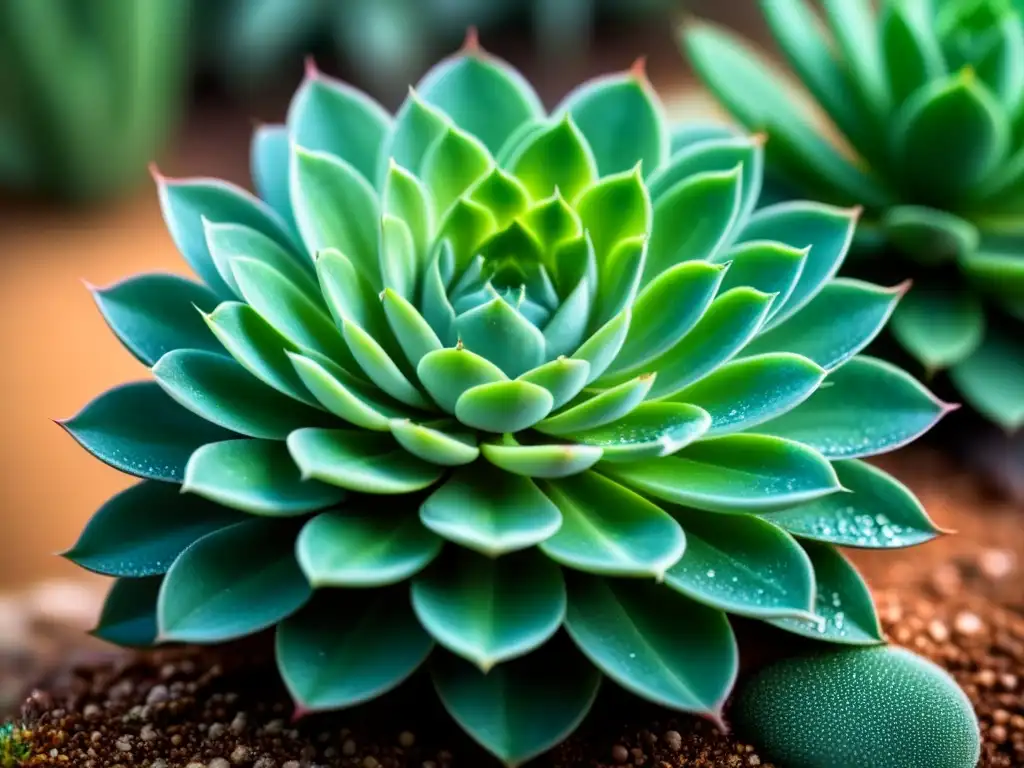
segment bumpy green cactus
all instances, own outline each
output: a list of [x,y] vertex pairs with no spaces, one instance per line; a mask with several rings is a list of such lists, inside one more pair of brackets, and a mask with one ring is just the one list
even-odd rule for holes
[[789,768],[906,768],[918,766],[933,768],[975,768],[980,754],[980,731],[970,701],[954,680],[937,665],[900,648],[873,648],[829,652],[781,661],[764,670],[740,691],[733,713],[737,726],[772,760]]
[[466,49],[430,70],[393,117],[369,97],[310,68],[283,125],[259,128],[253,147],[254,176],[262,199],[213,179],[157,179],[165,219],[179,249],[206,285],[166,275],[142,275],[95,293],[105,320],[155,378],[105,392],[63,426],[87,451],[142,480],[98,511],[67,557],[87,568],[117,577],[96,633],[119,643],[222,642],[275,627],[279,668],[301,711],[342,708],[382,695],[428,662],[440,699],[463,728],[512,766],[558,742],[585,717],[603,675],[659,704],[718,720],[739,666],[728,614],[752,617],[821,640],[862,646],[882,641],[870,594],[836,545],[889,549],[928,541],[937,531],[909,490],[860,459],[901,446],[927,430],[949,409],[903,371],[858,353],[882,328],[903,290],[832,277],[845,257],[858,211],[799,201],[755,210],[761,183],[762,147],[759,137],[716,140],[685,132],[673,136],[641,68],[584,83],[549,115],[524,77],[471,42]]
[[0,191],[83,200],[112,193],[126,183],[144,176],[146,165],[165,139],[175,116],[187,72],[186,3],[175,0],[4,0],[0,5]]
[[777,198],[815,198],[839,205],[865,205],[865,221],[858,229],[858,244],[876,257],[848,261],[850,273],[871,279],[914,279],[914,288],[895,313],[892,326],[895,337],[929,372],[946,371],[964,399],[984,416],[1010,431],[1024,424],[1024,70],[1024,24],[1009,0],[882,0],[876,13],[869,0],[821,0],[822,25],[810,0],[762,0],[763,11],[777,43],[806,93],[837,134],[834,142],[821,133],[767,60],[726,31],[695,23],[684,32],[684,46],[699,75],[726,108],[743,126],[769,134],[766,174]]

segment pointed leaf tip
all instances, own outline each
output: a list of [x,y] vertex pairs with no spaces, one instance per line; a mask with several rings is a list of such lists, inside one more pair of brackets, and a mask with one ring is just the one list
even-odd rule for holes
[[320,77],[321,73],[315,61],[315,57],[311,54],[308,54],[304,59],[304,75],[307,80],[312,80]]
[[483,50],[480,43],[479,36],[479,31],[475,25],[470,25],[467,29],[463,43],[460,49],[461,53],[473,55],[481,53]]
[[703,717],[715,726],[724,736],[728,736],[731,732],[730,726],[725,721],[723,712],[724,702],[720,702],[717,706],[715,710],[703,714]]
[[647,73],[647,57],[641,54],[633,63],[628,70],[628,74],[643,84],[649,84],[650,82]]
[[168,180],[166,176],[163,175],[155,161],[150,161],[147,166],[147,169],[151,177],[158,185],[162,185]]

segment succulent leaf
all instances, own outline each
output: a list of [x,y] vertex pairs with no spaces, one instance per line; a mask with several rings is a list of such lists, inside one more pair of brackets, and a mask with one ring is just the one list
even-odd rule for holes
[[563,518],[557,506],[530,479],[483,464],[456,472],[421,505],[418,516],[423,525],[446,539],[491,557],[495,557],[541,543],[555,534],[563,524]]
[[840,489],[833,467],[818,453],[797,442],[761,435],[730,435],[697,442],[664,459],[609,465],[605,471],[613,477],[656,498],[711,511],[726,511],[779,509],[826,495]]
[[340,502],[346,495],[343,489],[302,478],[284,442],[276,440],[240,439],[205,444],[193,453],[186,466],[181,491],[195,494],[229,508],[236,509],[255,515],[271,517],[293,517],[316,511]]
[[216,223],[233,223],[254,229],[286,248],[294,248],[296,243],[283,220],[267,205],[236,186],[221,181],[200,179],[190,180],[175,180],[158,177],[158,191],[162,212],[175,245],[195,272],[215,294],[223,298],[232,298],[232,292],[219,274],[208,247],[203,223],[204,219]]
[[601,674],[584,659],[567,647],[568,643],[557,637],[533,653],[499,666],[485,674],[469,663],[453,655],[438,655],[432,665],[432,676],[440,699],[445,708],[465,731],[510,768],[517,767],[561,742],[578,727],[590,709],[597,695],[601,681]]
[[379,204],[372,186],[352,165],[335,156],[293,145],[290,183],[292,202],[300,234],[309,254],[313,255],[326,248],[336,248],[352,261],[358,271],[378,290],[382,285],[377,265],[379,241]]
[[293,525],[276,521],[253,519],[208,534],[191,545],[175,560],[160,587],[157,609],[160,640],[185,642],[218,643],[249,635],[273,626],[302,607],[312,594],[312,589],[303,576],[292,550]]
[[204,218],[203,223],[207,246],[220,276],[232,290],[236,298],[242,298],[243,294],[234,273],[233,261],[240,257],[257,261],[287,277],[289,284],[298,289],[312,302],[322,304],[322,298],[313,271],[313,265],[310,260],[287,250],[270,238],[252,228],[230,223],[214,223]]
[[663,164],[668,156],[669,145],[663,110],[641,70],[634,69],[627,73],[599,78],[582,85],[568,95],[554,111],[556,115],[570,114],[591,148],[601,177],[628,171],[640,164],[645,176]]
[[972,354],[952,367],[950,373],[957,386],[974,408],[1007,430],[1014,430],[1024,424],[1024,402],[1021,398],[1024,367],[1024,358],[1019,340],[1010,338],[1003,334],[989,334]]
[[177,402],[204,419],[234,432],[254,438],[283,440],[292,430],[315,424],[327,426],[323,413],[284,395],[262,383],[232,359],[223,355],[194,349],[180,349],[168,353],[159,359],[151,369],[158,384]]
[[391,436],[375,433],[364,435],[357,431],[306,428],[290,434],[287,441],[289,451],[302,472],[304,478],[315,479],[353,491],[372,494],[408,493],[428,487],[443,475],[443,469],[411,455]]
[[407,678],[426,660],[435,644],[417,621],[403,592],[395,589],[373,591],[349,590],[319,591],[305,608],[279,625],[276,634],[276,656],[281,675],[302,712],[314,712],[353,706],[375,698],[393,689]]
[[[831,370],[853,357],[874,339],[889,319],[908,286],[898,286],[888,289],[848,278],[837,278],[824,286],[793,320],[776,325],[761,335],[744,350],[752,353],[782,350],[802,355],[824,368]],[[817,320],[812,327],[806,320]]]
[[729,613],[759,618],[787,616],[808,617],[814,609],[814,573],[809,558],[793,537],[767,519],[746,515],[735,516],[727,521],[721,520],[717,514],[674,506],[670,512],[688,533],[687,552],[665,575],[666,584],[695,601]]
[[293,233],[297,233],[297,226],[294,219],[289,188],[290,138],[287,125],[261,125],[254,132],[251,146],[250,159],[254,186],[260,196],[286,223]]
[[373,182],[378,166],[378,153],[384,138],[391,126],[391,117],[383,107],[364,93],[344,83],[328,77],[312,68],[308,68],[307,75],[292,100],[287,117],[287,129],[292,142],[311,150],[328,153],[349,163],[367,180]]
[[679,560],[685,548],[685,535],[679,525],[660,508],[641,496],[596,473],[587,473],[545,482],[543,487],[548,497],[561,513],[562,524],[558,531],[540,543],[540,549],[553,560],[573,569],[604,575],[663,577],[666,570]]
[[63,556],[81,567],[100,574],[134,579],[163,574],[183,550],[206,534],[244,520],[241,514],[196,497],[182,497],[179,488],[172,484],[146,480],[132,486],[113,497],[101,507],[89,522],[76,542]]
[[158,636],[157,617],[157,600],[164,578],[160,576],[120,578],[116,579],[107,596],[96,627],[90,633],[100,639],[120,646],[145,648],[156,642]]
[[930,288],[921,286],[902,299],[892,318],[892,331],[897,340],[930,371],[942,370],[962,361],[972,354],[982,342],[985,332],[985,317],[982,303],[974,293],[960,290],[948,290],[938,286]]
[[804,540],[801,545],[809,556],[815,576],[815,588],[814,621],[803,618],[786,618],[768,619],[769,623],[794,633],[835,643],[854,645],[876,645],[883,642],[882,633],[869,590],[858,573],[842,554],[831,545]]
[[413,608],[422,625],[442,646],[470,661],[486,673],[499,663],[523,656],[543,644],[559,629],[565,616],[566,604],[565,586],[559,566],[534,550],[513,553],[500,558],[490,558],[462,549],[443,556],[429,570],[412,580],[411,591]]
[[604,580],[594,576],[574,575],[569,581],[569,604],[565,628],[583,653],[608,676],[627,689],[670,708],[720,718],[722,705],[738,671],[738,653],[730,627],[723,613],[694,602],[680,594],[664,593],[664,586],[625,580]]
[[343,512],[329,511],[319,514],[304,525],[296,540],[296,556],[303,573],[314,588],[360,588],[375,587],[402,582],[416,574],[432,562],[441,551],[442,541],[421,526],[411,517],[346,507]]
[[[819,389],[800,406],[764,426],[764,431],[812,446],[823,455],[833,459],[849,459],[875,455],[893,450],[911,441],[929,429],[950,409],[911,377],[890,364],[874,358],[859,355],[834,372],[826,380],[831,386]],[[831,420],[827,435],[820,428],[823,419]]]
[[834,465],[840,484],[855,495],[837,494],[803,505],[765,515],[766,519],[801,539],[809,539],[846,547],[889,548],[905,547],[929,541],[940,533],[919,502],[907,488],[891,476],[867,463],[858,460],[836,461]]
[[93,297],[107,324],[131,353],[145,365],[151,366],[168,352],[182,349],[206,351],[224,355],[224,348],[209,331],[198,312],[212,312],[220,300],[210,289],[179,276],[166,274],[148,274],[129,278],[106,288],[92,290]]
[[138,477],[180,483],[184,478],[186,464],[192,452],[204,445],[233,437],[232,433],[193,414],[180,406],[154,382],[133,382],[110,390],[96,398],[72,418],[58,423],[85,449],[105,463],[128,474]]

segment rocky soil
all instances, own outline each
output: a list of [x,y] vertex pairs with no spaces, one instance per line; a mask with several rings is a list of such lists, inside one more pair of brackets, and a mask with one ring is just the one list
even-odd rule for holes
[[[0,705],[10,706],[33,682],[36,688],[18,714],[32,732],[38,755],[32,764],[100,768],[436,768],[490,765],[485,755],[446,720],[425,679],[416,680],[382,702],[348,712],[291,721],[292,706],[274,671],[262,639],[229,649],[164,651],[142,656],[120,653],[83,640],[82,628],[94,614],[98,597],[91,588],[50,584],[1,602]],[[939,454],[918,451],[887,458],[884,463],[916,491],[938,524],[959,531],[921,547],[893,553],[852,553],[875,592],[887,638],[941,664],[957,679],[975,706],[985,739],[980,768],[1024,767],[1024,590],[1021,586],[1021,564],[1024,560],[1024,510],[998,500]],[[738,735],[722,735],[707,723],[649,707],[608,685],[582,731],[535,764],[552,768],[742,768],[772,765]]]

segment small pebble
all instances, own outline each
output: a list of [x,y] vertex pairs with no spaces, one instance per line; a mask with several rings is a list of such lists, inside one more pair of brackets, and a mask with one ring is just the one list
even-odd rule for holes
[[629,752],[625,746],[621,745],[615,745],[612,749],[611,753],[612,755],[612,759],[617,763],[625,763],[629,758]]
[[954,627],[955,631],[962,635],[972,635],[978,633],[982,628],[982,623],[979,617],[973,613],[964,611],[957,614],[954,621]]
[[949,639],[949,631],[945,624],[938,620],[932,620],[928,626],[928,632],[932,639],[937,643],[942,643]]
[[1007,550],[995,549],[990,549],[984,551],[979,557],[979,569],[983,575],[993,580],[1001,579],[1007,576],[1014,570],[1015,560],[1013,553]]
[[146,701],[147,705],[153,705],[167,702],[169,699],[169,692],[166,686],[158,684],[152,688],[147,696]]
[[405,749],[411,748],[415,743],[415,735],[408,731],[404,731],[398,735],[398,742],[401,747]]

